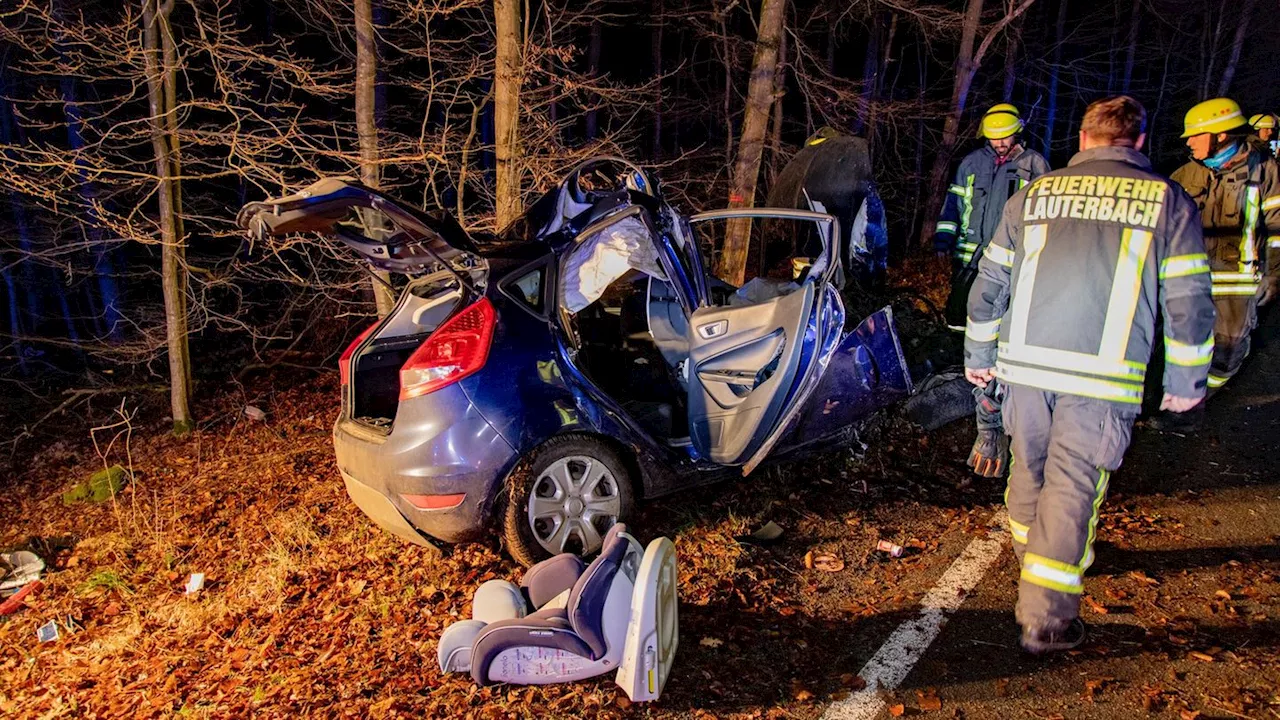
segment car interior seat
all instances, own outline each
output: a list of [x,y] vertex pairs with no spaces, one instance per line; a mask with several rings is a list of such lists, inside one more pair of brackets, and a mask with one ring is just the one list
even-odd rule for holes
[[587,566],[575,554],[561,554],[537,564],[527,572],[520,586],[504,580],[490,580],[479,587],[473,597],[472,619],[456,622],[447,628],[439,641],[438,658],[442,672],[469,672],[477,684],[545,684],[574,681],[616,671],[616,681],[634,702],[656,699],[665,685],[678,643],[676,600],[676,566],[674,546],[668,538],[657,538],[645,549],[618,523],[607,533],[599,556]]

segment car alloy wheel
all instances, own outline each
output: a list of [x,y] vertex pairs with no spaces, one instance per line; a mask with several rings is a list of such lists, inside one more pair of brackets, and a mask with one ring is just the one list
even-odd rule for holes
[[543,549],[553,555],[565,552],[587,555],[596,552],[601,548],[603,535],[619,520],[622,504],[617,480],[606,464],[597,459],[581,455],[573,455],[558,459],[542,470],[534,482],[528,502],[528,522],[534,538]]

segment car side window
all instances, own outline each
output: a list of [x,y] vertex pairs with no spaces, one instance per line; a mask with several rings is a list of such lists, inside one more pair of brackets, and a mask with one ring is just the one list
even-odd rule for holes
[[508,294],[525,305],[537,314],[544,314],[545,307],[544,294],[546,271],[547,266],[543,265],[532,269],[508,282],[506,286]]

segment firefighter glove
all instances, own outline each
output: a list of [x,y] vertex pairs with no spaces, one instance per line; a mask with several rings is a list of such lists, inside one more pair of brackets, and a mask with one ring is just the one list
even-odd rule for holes
[[966,465],[973,469],[974,473],[987,478],[998,478],[1004,475],[1009,463],[1009,437],[1002,430],[993,428],[979,431]]

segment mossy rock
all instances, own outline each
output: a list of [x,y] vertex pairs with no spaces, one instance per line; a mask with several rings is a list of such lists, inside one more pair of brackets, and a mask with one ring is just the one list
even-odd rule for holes
[[82,502],[90,502],[99,503],[109,499],[122,490],[128,478],[128,473],[123,467],[117,464],[109,468],[95,472],[88,481],[80,483],[63,493],[63,503],[69,505]]

